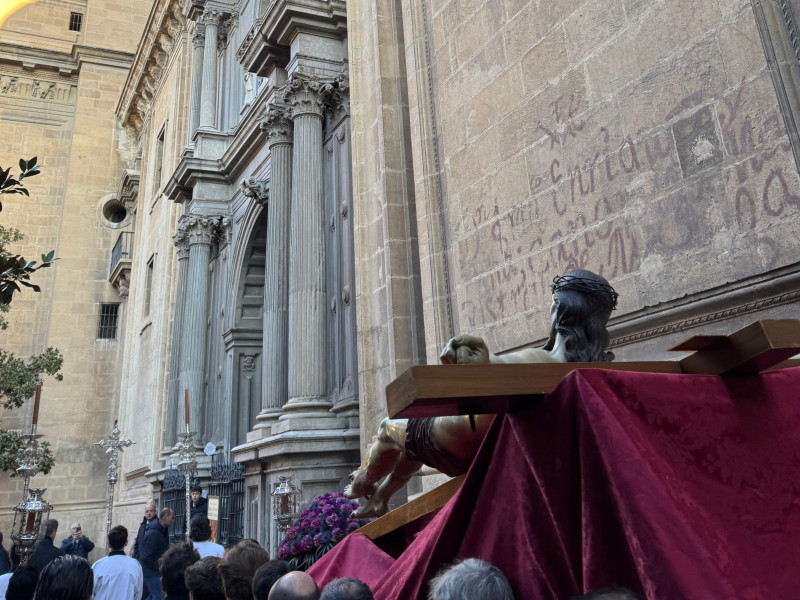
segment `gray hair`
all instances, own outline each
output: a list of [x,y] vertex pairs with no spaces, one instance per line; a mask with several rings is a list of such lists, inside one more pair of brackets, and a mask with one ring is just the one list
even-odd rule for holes
[[468,558],[441,571],[430,583],[429,600],[514,600],[510,584],[500,569],[489,563],[475,558]]

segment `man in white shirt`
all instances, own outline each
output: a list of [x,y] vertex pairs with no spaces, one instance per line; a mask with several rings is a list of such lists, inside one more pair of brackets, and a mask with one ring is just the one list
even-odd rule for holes
[[223,557],[224,553],[224,548],[220,545],[210,541],[211,531],[209,520],[204,513],[197,513],[192,517],[190,525],[190,536],[194,547],[200,555],[201,559],[208,556]]
[[138,600],[142,597],[143,581],[143,574],[141,566],[137,560],[125,555],[124,549],[128,542],[128,530],[123,526],[116,526],[110,530],[108,535],[109,555],[99,560],[93,565],[94,577],[94,600]]

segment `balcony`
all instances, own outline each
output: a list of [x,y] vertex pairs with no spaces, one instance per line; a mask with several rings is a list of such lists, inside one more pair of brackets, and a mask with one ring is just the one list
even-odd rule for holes
[[120,233],[116,242],[112,250],[109,280],[123,298],[128,297],[132,260],[134,232],[127,231]]

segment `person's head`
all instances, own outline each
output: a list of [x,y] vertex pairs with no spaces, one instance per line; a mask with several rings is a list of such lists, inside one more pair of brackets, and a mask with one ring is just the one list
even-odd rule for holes
[[190,527],[190,538],[196,542],[201,542],[209,540],[211,536],[211,530],[209,521],[206,515],[199,513],[191,518]]
[[198,561],[186,568],[185,575],[185,584],[191,595],[192,600],[225,600],[225,595],[219,573],[218,569],[221,559],[217,557],[209,556]]
[[55,539],[59,525],[58,521],[54,519],[47,519],[44,524],[44,536],[53,539]]
[[184,574],[187,568],[200,560],[200,556],[190,543],[183,542],[171,545],[161,557],[158,562],[162,588],[166,595],[186,596],[188,592],[185,582]]
[[108,534],[108,546],[113,551],[121,551],[127,545],[128,539],[128,529],[121,525],[117,525],[111,529]]
[[611,313],[616,307],[618,295],[603,277],[587,270],[573,269],[563,276],[555,277],[552,285],[553,303],[551,310],[551,328],[550,337],[543,349],[553,350],[557,334],[561,334],[565,343],[567,362],[586,362],[611,361],[614,357],[613,353],[605,351],[610,341],[606,326]]
[[147,504],[145,508],[144,515],[145,518],[148,522],[153,520],[156,515],[156,508],[155,504],[151,502],[151,503]]
[[91,600],[93,593],[93,586],[94,582],[92,569],[87,560],[73,555],[64,555],[56,558],[43,568],[36,586],[35,597],[50,600]]
[[198,485],[193,485],[190,490],[191,501],[195,503],[199,501],[202,496],[202,488]]
[[443,569],[430,583],[429,600],[513,600],[513,594],[510,585],[500,569],[482,560],[474,558],[469,558]]
[[297,571],[291,571],[276,581],[269,594],[268,600],[319,600],[320,596],[319,591],[313,578],[305,572]]
[[159,517],[159,522],[161,526],[167,528],[171,526],[173,519],[174,514],[172,508],[165,508],[160,511]]
[[627,588],[619,587],[612,588],[606,588],[593,590],[583,595],[574,597],[570,600],[640,600],[640,597]]
[[82,531],[82,527],[81,527],[80,523],[76,522],[71,525],[70,530],[70,531],[73,536]]
[[326,585],[321,594],[319,600],[374,600],[373,594],[367,584],[355,578],[339,578],[331,581]]
[[291,569],[288,562],[282,560],[274,559],[262,564],[256,571],[253,577],[253,594],[254,600],[267,600],[270,591],[276,581],[281,577],[291,571]]
[[12,576],[9,580],[5,598],[17,600],[32,600],[36,589],[39,574],[36,568],[28,565],[15,569]]
[[227,600],[252,600],[253,596],[252,581],[255,573],[259,566],[269,561],[269,553],[257,543],[251,540],[242,540],[227,552],[219,567],[219,571]]

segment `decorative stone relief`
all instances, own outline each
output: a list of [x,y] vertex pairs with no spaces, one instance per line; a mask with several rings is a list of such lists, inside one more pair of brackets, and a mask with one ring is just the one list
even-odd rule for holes
[[260,126],[261,130],[265,132],[268,142],[268,147],[280,143],[287,143],[291,144],[293,140],[293,129],[289,107],[274,104],[270,104],[267,108],[265,116],[262,121]]
[[124,298],[127,298],[129,294],[130,282],[130,270],[121,272],[114,283],[120,296]]
[[291,76],[284,89],[282,95],[283,99],[290,108],[293,118],[306,114],[322,117],[326,106],[326,102],[335,85],[329,81],[323,81],[315,76],[307,77],[296,73]]
[[[341,74],[333,81],[327,104],[330,111],[333,123],[337,123],[350,113],[349,80],[347,74]],[[343,141],[343,137],[339,141]]]
[[173,239],[176,250],[177,256],[179,260],[188,259],[189,255],[189,244],[188,235],[186,231],[179,228]]
[[179,221],[177,237],[181,234],[185,234],[188,245],[202,244],[211,245],[214,239],[218,226],[219,220],[206,217],[198,217],[190,215],[183,215]]
[[255,372],[256,368],[256,355],[246,354],[242,356],[242,372],[244,376],[248,379],[252,378]]
[[251,198],[257,203],[263,206],[267,205],[269,198],[269,179],[259,180],[254,177],[250,177],[241,181],[241,188],[244,195]]
[[218,10],[214,9],[205,9],[200,19],[200,23],[206,26],[210,26],[208,25],[219,27],[220,24],[224,16],[222,12]]
[[263,16],[255,21],[252,27],[248,31],[242,43],[237,51],[236,56],[238,62],[241,63],[244,56],[250,48],[254,41],[257,33],[263,23]]
[[205,41],[205,26],[201,23],[197,23],[193,32],[191,38],[192,43],[195,48],[203,46]]

